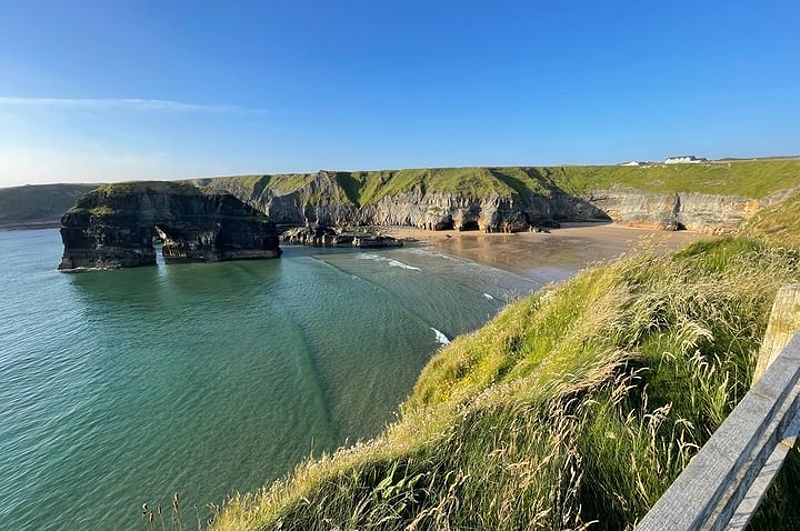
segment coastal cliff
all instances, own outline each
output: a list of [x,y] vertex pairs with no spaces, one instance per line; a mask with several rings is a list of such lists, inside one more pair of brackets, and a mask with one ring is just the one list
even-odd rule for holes
[[266,214],[277,223],[289,225],[316,224],[334,226],[378,225],[383,226],[410,226],[430,230],[481,230],[489,232],[514,232],[527,230],[532,226],[557,226],[559,221],[606,221],[610,219],[605,213],[584,199],[567,193],[554,186],[542,187],[539,182],[518,183],[513,187],[507,184],[509,169],[468,168],[464,169],[414,170],[357,173],[320,171],[316,173],[295,175],[227,177],[192,181],[203,189],[228,191]]
[[61,218],[61,237],[65,247],[59,270],[131,267],[156,264],[155,240],[161,240],[163,257],[167,263],[277,257],[281,254],[275,227],[264,215],[226,192],[204,192],[188,184],[157,182],[142,182],[104,185],[86,195]]
[[278,224],[292,225],[319,224],[329,226],[389,225],[410,226],[431,230],[482,230],[488,232],[514,232],[528,230],[532,227],[555,227],[560,222],[612,221],[627,225],[665,230],[688,230],[710,233],[730,233],[764,207],[777,201],[777,192],[800,185],[800,161],[789,160],[632,168],[615,166],[538,168],[534,167],[476,168],[454,168],[360,172],[320,171],[316,173],[225,177],[197,180],[192,183],[204,189],[227,191],[265,213]]
[[[685,229],[709,233],[726,233],[734,231],[763,208],[779,203],[791,190],[800,188],[800,159],[788,159],[643,166],[478,167],[367,171],[321,171],[313,173],[219,177],[187,181],[203,190],[229,193],[267,215],[279,228],[315,224],[327,226],[400,225],[435,230],[449,229],[512,232],[537,227],[554,227],[562,221],[611,221],[628,225],[667,230]],[[50,226],[58,223],[59,215],[91,188],[84,185],[54,185],[0,189],[0,227]]]
[[605,213],[612,221],[632,226],[662,230],[689,230],[708,233],[731,233],[762,208],[768,202],[740,197],[694,193],[659,194],[618,188],[590,192],[586,198],[589,203]]

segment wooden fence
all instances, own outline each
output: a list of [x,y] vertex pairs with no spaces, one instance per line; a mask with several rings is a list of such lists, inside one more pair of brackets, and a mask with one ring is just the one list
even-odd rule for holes
[[674,530],[744,530],[778,473],[800,432],[800,308],[800,285],[790,285],[780,289],[773,306],[767,331],[760,350],[753,385],[751,389],[674,482],[636,527],[636,531]]

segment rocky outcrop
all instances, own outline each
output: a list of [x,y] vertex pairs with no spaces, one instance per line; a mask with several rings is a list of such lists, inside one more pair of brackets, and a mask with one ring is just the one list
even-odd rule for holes
[[352,243],[353,247],[368,248],[403,247],[403,241],[388,236],[376,235],[372,235],[370,236],[366,236],[354,237]]
[[352,237],[343,236],[335,229],[331,227],[318,225],[293,228],[281,233],[280,240],[288,243],[312,246],[331,246],[348,245],[352,244]]
[[378,247],[402,247],[403,241],[389,236],[382,235],[370,229],[350,230],[345,230],[317,224],[289,229],[283,232],[280,237],[283,242],[312,246],[344,246],[377,248]]
[[204,192],[189,184],[157,182],[104,185],[86,195],[62,217],[60,233],[65,248],[59,270],[131,267],[156,264],[155,240],[161,240],[163,257],[167,263],[210,261],[276,257],[281,255],[275,225],[261,213],[230,194],[221,192]]

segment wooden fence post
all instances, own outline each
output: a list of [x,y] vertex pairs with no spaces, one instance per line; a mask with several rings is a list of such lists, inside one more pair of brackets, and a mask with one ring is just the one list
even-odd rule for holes
[[800,284],[791,284],[780,287],[772,307],[767,329],[759,351],[756,367],[753,378],[753,385],[762,377],[767,368],[800,329]]
[[670,487],[636,526],[636,531],[744,531],[800,435],[800,284],[783,286],[778,292],[769,318],[768,328],[761,346],[752,388],[698,452]]

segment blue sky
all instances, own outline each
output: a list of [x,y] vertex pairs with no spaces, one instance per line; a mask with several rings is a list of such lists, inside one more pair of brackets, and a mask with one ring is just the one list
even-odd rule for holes
[[434,166],[607,163],[688,153],[711,157],[800,154],[800,3],[793,1],[565,1],[561,2],[385,1],[74,1],[0,1],[0,186],[36,182],[121,180],[139,178],[179,178],[222,174]]

